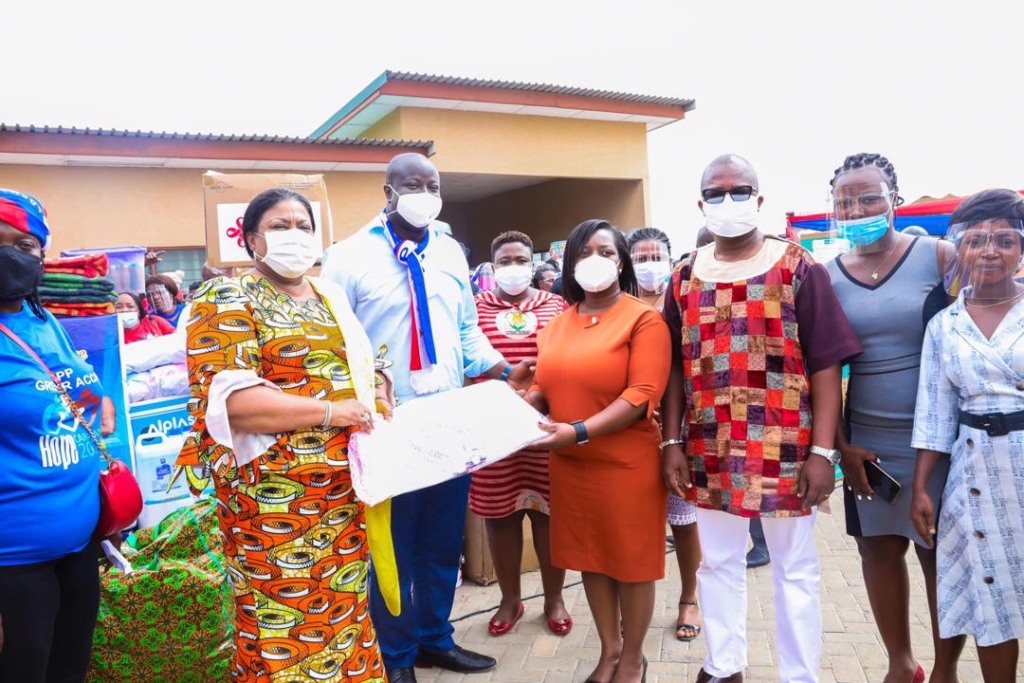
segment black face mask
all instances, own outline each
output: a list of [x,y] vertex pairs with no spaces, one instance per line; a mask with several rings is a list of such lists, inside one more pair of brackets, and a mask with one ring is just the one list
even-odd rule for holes
[[0,246],[0,303],[7,304],[17,303],[35,293],[42,279],[43,271],[43,263],[40,257],[26,253],[13,246]]

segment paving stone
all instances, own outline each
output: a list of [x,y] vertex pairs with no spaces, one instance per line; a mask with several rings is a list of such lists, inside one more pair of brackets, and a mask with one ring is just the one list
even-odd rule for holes
[[[499,665],[491,672],[466,676],[438,670],[416,670],[421,683],[583,683],[598,661],[600,643],[577,572],[567,573],[564,601],[576,624],[568,636],[552,636],[544,624],[542,590],[538,571],[523,575],[521,583],[527,614],[510,634],[496,638],[487,635],[487,625],[501,598],[496,584],[485,587],[469,584],[458,589],[453,610],[458,644],[497,657]],[[875,683],[882,680],[888,664],[866,596],[859,557],[854,541],[846,536],[841,493],[837,492],[831,499],[832,515],[820,514],[816,527],[818,553],[822,569],[822,619],[824,634],[820,683]],[[666,557],[666,578],[658,584],[654,615],[644,645],[649,664],[647,683],[693,683],[707,651],[703,634],[691,643],[680,643],[674,636],[680,585],[675,556]],[[774,588],[771,566],[748,572],[748,669],[744,679],[750,683],[777,683]],[[911,635],[916,654],[927,672],[931,672],[934,655],[922,573],[914,552],[906,555],[911,577]],[[958,672],[961,682],[973,683],[982,681],[974,642],[967,643]],[[1018,670],[1018,679],[1024,681],[1024,661]]]

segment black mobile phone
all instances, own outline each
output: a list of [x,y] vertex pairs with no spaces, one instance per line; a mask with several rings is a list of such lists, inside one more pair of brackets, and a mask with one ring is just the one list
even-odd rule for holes
[[878,462],[872,461],[865,461],[864,465],[869,484],[876,495],[890,504],[898,497],[902,489],[901,484],[881,467]]

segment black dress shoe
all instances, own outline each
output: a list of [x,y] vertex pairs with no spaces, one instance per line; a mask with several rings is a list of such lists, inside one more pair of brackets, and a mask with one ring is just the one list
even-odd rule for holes
[[402,667],[387,670],[389,683],[417,683],[414,668],[412,667]]
[[423,649],[419,650],[416,666],[425,667],[436,667],[460,673],[477,673],[487,671],[495,667],[496,662],[494,658],[467,650],[457,645],[447,652],[439,652]]
[[701,668],[695,683],[743,683],[743,672],[738,672],[727,677],[722,678],[711,675]]
[[746,556],[746,569],[752,569],[768,565],[770,562],[770,556],[767,549],[756,546],[753,546]]

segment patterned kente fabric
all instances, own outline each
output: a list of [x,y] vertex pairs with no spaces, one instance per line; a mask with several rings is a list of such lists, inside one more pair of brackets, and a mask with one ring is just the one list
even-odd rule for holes
[[684,431],[693,487],[688,497],[701,508],[719,510],[745,517],[794,517],[809,514],[796,494],[799,473],[809,453],[811,430],[809,380],[799,336],[795,298],[812,262],[803,248],[791,244],[776,264],[764,273],[738,282],[704,282],[694,275],[690,260],[682,264],[672,276],[672,290],[682,318],[682,354],[688,428]]
[[190,483],[197,492],[206,485],[194,472],[205,467],[213,479],[226,563],[234,594],[236,630],[232,680],[236,683],[290,683],[304,681],[359,683],[385,681],[381,655],[368,608],[368,554],[363,506],[355,498],[348,461],[348,429],[316,428],[281,434],[265,455],[239,472],[231,452],[211,438],[204,422],[211,378],[221,370],[251,370],[288,393],[335,401],[355,397],[346,360],[343,333],[325,305],[317,299],[297,301],[275,289],[269,281],[248,276],[209,281],[194,300],[189,324],[188,359],[192,398],[188,407],[196,421],[177,462],[191,466]]

